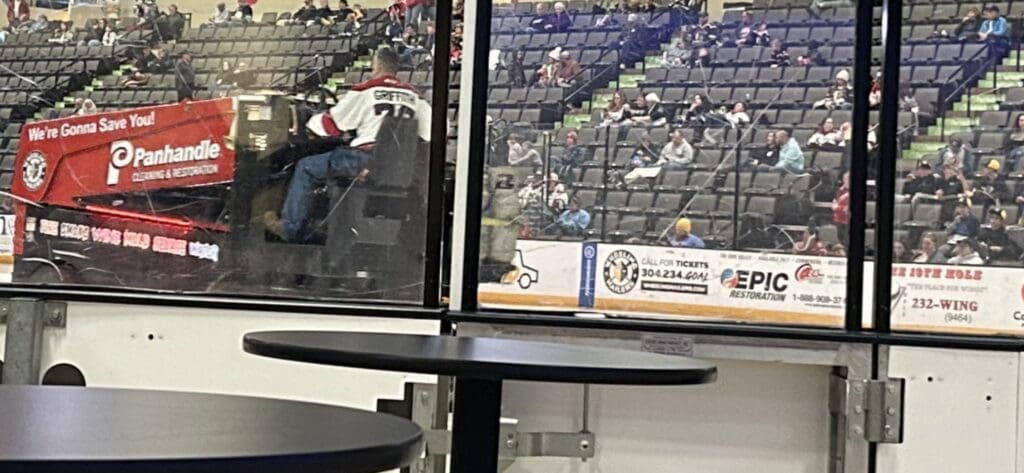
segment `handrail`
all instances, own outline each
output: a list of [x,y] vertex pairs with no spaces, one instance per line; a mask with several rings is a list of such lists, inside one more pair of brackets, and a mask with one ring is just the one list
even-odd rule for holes
[[[970,113],[971,101],[972,96],[970,90],[967,86],[982,74],[987,72],[990,65],[996,63],[999,58],[989,58],[970,75],[966,78],[962,80],[961,84],[951,92],[947,96],[941,103],[942,117],[941,115],[940,135],[944,140],[946,136],[945,129],[946,116],[949,110],[947,105],[961,92],[966,88],[968,92],[968,113]],[[985,49],[980,50],[985,52]]]

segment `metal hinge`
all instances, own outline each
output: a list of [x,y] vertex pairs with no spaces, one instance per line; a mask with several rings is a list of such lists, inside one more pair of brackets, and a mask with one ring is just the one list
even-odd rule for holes
[[903,414],[904,379],[892,378],[884,380],[849,380],[833,376],[833,382],[846,384],[838,392],[845,393],[840,405],[832,407],[847,415],[847,434],[874,443],[903,443]]
[[[43,301],[44,326],[64,328],[66,326],[67,304],[63,301]],[[7,316],[11,309],[11,299],[2,299],[0,302],[0,324],[6,324],[7,320]]]

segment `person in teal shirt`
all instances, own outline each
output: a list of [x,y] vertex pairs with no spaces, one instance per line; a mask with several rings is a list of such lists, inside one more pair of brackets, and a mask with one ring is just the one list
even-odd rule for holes
[[985,19],[982,23],[978,33],[978,38],[989,43],[989,59],[1000,59],[1004,57],[1009,47],[1008,40],[1009,30],[1009,26],[1005,17],[1001,16],[999,8],[995,5],[989,5],[984,8]]
[[759,171],[771,171],[786,172],[796,174],[800,174],[804,173],[805,161],[805,157],[796,139],[791,137],[787,130],[780,130],[775,133],[775,144],[780,147],[778,154],[778,160],[773,166],[761,165]]
[[557,218],[556,223],[561,231],[562,235],[571,236],[581,236],[589,226],[591,221],[591,215],[585,210],[580,208],[580,202],[575,196],[569,200],[568,208]]

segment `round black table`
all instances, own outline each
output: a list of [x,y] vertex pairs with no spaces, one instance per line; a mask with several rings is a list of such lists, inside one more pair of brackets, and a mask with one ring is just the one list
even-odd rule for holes
[[316,404],[248,397],[173,392],[67,387],[15,386],[0,385],[0,472],[23,473],[90,473],[94,472],[141,473],[213,472],[222,473],[292,472],[373,473],[406,466],[422,452],[422,431],[409,420],[378,413]]
[[455,389],[451,468],[452,473],[493,473],[497,469],[502,380],[632,385],[692,385],[714,382],[717,373],[715,365],[694,359],[603,348],[505,339],[364,333],[292,331],[251,333],[244,336],[243,346],[246,352],[269,357],[311,363],[382,370],[456,376]]

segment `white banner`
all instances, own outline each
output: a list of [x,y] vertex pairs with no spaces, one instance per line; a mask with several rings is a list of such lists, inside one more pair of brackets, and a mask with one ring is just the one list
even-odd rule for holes
[[1007,333],[1024,334],[1024,268],[924,265],[896,265],[893,269],[893,286],[891,323],[894,329],[915,330],[943,330],[966,333]]
[[480,284],[478,291],[479,302],[483,305],[521,307],[539,306],[563,309],[575,309],[578,305],[578,299],[580,276],[580,259],[582,243],[574,243],[521,240],[516,243],[517,249],[511,263],[516,269],[505,274],[500,283],[488,283]]

